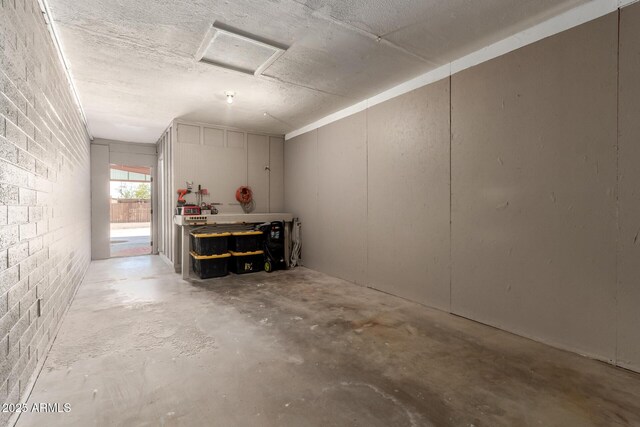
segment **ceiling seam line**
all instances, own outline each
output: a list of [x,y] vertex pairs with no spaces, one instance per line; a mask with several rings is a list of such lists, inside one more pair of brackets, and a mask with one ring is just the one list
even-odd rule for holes
[[405,54],[428,64],[437,65],[435,62],[416,53],[408,50],[386,39],[381,36],[358,27],[336,18],[332,16],[321,13],[307,5],[294,0],[294,2],[312,11],[315,16],[322,18],[342,27],[351,30],[367,37],[372,40],[386,45]]
[[305,89],[321,93],[327,95],[335,96],[349,100],[353,100],[355,99],[348,96],[323,90],[300,84],[288,81],[269,75],[262,74],[256,77],[262,78],[269,81],[277,83],[286,84]]
[[286,134],[285,141],[289,139],[353,114],[361,110],[363,105],[372,106],[448,77],[459,72],[501,56],[525,46],[593,20],[612,12],[626,5],[634,3],[640,0],[592,0],[592,2],[578,6],[489,45],[482,47],[471,53],[458,58],[412,79],[406,81],[340,110],[334,112]]

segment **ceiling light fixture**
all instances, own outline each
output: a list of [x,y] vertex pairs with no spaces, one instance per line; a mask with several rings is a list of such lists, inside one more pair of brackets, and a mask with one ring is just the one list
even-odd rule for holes
[[235,92],[231,91],[226,91],[225,93],[227,101],[228,104],[232,104],[234,100]]

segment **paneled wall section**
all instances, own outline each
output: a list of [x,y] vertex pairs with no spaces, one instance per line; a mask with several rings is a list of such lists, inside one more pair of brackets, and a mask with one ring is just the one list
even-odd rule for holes
[[449,309],[449,254],[449,211],[450,199],[449,176],[449,82],[444,80],[374,106],[367,111],[369,197],[368,216],[369,285],[390,293],[398,292],[406,298],[443,309]]
[[[203,202],[220,203],[216,207],[221,214],[230,213],[243,213],[242,208],[235,198],[236,188],[246,185],[252,188],[255,204],[254,213],[279,212],[283,211],[284,171],[284,137],[276,135],[270,135],[219,126],[212,124],[174,120],[171,125],[158,141],[158,169],[165,178],[159,185],[160,196],[159,205],[161,226],[158,231],[160,243],[158,248],[160,253],[177,268],[180,259],[179,254],[181,242],[176,237],[177,230],[173,222],[173,211],[176,204],[178,188],[186,188],[186,181],[193,182],[195,192],[199,185],[209,190],[210,195],[204,197]],[[196,203],[195,193],[185,197],[188,203]]]
[[619,113],[619,143],[618,147],[619,207],[618,270],[617,315],[617,359],[619,364],[640,372],[640,285],[640,99],[640,3],[621,10],[620,23]]
[[619,24],[617,12],[533,44],[285,142],[285,206],[302,220],[302,259],[308,267],[561,347],[640,371],[639,290],[640,276],[640,203],[639,146],[640,84],[640,3],[622,10]]
[[615,359],[616,297],[616,184],[617,14],[611,14],[457,74],[452,77],[452,311],[458,314],[583,353],[611,360]]
[[[54,337],[61,320],[88,266],[91,257],[90,188],[89,138],[38,4],[36,0],[0,1],[0,396],[0,401],[15,403],[25,394]],[[9,413],[1,412],[0,424],[5,425]]]

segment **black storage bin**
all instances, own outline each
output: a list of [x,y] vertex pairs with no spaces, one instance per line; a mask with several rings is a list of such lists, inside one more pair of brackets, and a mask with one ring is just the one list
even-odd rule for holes
[[217,277],[222,277],[228,275],[228,267],[231,254],[227,253],[218,255],[211,255],[207,256],[203,255],[199,255],[192,251],[191,255],[193,271],[202,279],[205,279]]
[[231,271],[237,274],[251,273],[252,272],[263,271],[264,267],[264,251],[260,250],[259,251],[247,252],[231,252],[230,267]]
[[199,231],[190,233],[191,245],[191,249],[198,255],[203,255],[203,256],[224,254],[228,252],[228,241],[230,234],[229,232]]
[[234,252],[254,252],[262,249],[264,234],[262,231],[257,231],[253,230],[251,231],[244,231],[232,232],[229,241],[229,249]]

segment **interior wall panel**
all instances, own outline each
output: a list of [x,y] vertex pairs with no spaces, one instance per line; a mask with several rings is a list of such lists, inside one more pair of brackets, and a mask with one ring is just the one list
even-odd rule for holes
[[[210,202],[224,203],[217,207],[221,213],[242,213],[242,209],[235,199],[235,192],[238,187],[247,184],[247,154],[246,145],[242,148],[217,147],[178,142],[175,147],[175,182],[176,188],[186,188],[186,181],[193,182],[194,187],[193,191],[197,190],[198,185],[208,189],[210,195],[203,200]],[[196,198],[194,193],[184,196],[188,203],[195,203]]]
[[171,126],[165,130],[157,144],[158,156],[159,162],[163,163],[158,167],[163,171],[159,178],[162,182],[162,192],[160,197],[159,212],[159,216],[162,220],[158,238],[162,240],[162,248],[159,253],[169,262],[173,263],[173,233],[174,229],[173,220],[174,206],[172,185],[173,181],[171,168],[169,167],[171,154],[171,137],[173,130]]
[[640,294],[640,109],[640,2],[621,10],[620,26],[619,115],[619,242],[618,258],[618,364],[640,372]]
[[611,14],[452,76],[452,309],[454,313],[562,347],[611,360],[615,357],[616,197],[616,84],[617,14]]
[[177,126],[177,138],[179,144],[188,144],[199,145],[201,138],[200,134],[201,128],[195,125],[179,124]]
[[204,145],[212,146],[217,147],[224,147],[224,130],[216,128],[204,127],[203,130],[203,141]]
[[[340,229],[343,240],[357,246],[360,212],[346,205],[339,190],[360,188],[363,179],[367,180],[367,285],[557,346],[640,371],[640,286],[640,143],[640,3],[621,9],[620,26],[616,12],[454,75],[451,79],[451,94],[445,92],[450,81],[438,82],[363,111],[366,121],[367,177],[363,177],[356,165],[344,174],[345,165],[355,160],[360,135],[358,118],[348,118],[331,130],[328,125],[285,142],[286,207],[303,221],[303,257],[307,266],[357,282],[344,266],[325,236],[336,218],[352,218]],[[450,117],[451,128],[444,127],[444,143],[431,148],[423,141],[435,141]],[[450,163],[451,171],[437,168]],[[353,260],[356,249],[345,254]],[[327,204],[328,199],[336,205],[333,211]],[[449,249],[451,265],[446,262]]]
[[270,167],[269,182],[269,212],[284,212],[284,138],[280,137],[269,137],[269,163]]
[[[231,129],[211,124],[185,121],[176,118],[165,135],[159,142],[159,146],[162,150],[163,166],[167,180],[165,184],[161,208],[167,220],[170,231],[164,227],[160,230],[160,238],[165,238],[163,253],[178,271],[180,266],[181,244],[179,227],[173,224],[173,212],[177,198],[177,189],[186,187],[186,181],[194,182],[194,192],[199,184],[208,189],[210,194],[204,197],[203,201],[219,203],[216,207],[221,214],[232,213],[243,213],[242,208],[235,198],[237,188],[244,185],[251,185],[257,205],[253,212],[269,212],[271,197],[275,200],[281,211],[284,197],[283,172],[283,137],[253,133],[237,129]],[[272,175],[265,167],[275,170],[276,181],[279,185],[271,185]],[[196,195],[192,193],[185,196],[187,203],[195,203]]]
[[318,238],[319,253],[318,268],[329,274],[361,284],[366,282],[367,242],[367,160],[366,137],[366,112],[361,112],[318,129],[318,223],[320,231]]
[[285,211],[290,212],[301,219],[302,258],[305,266],[311,268],[318,269],[320,253],[319,238],[321,232],[319,224],[318,211],[318,184],[317,141],[318,135],[317,131],[312,131],[287,141],[284,160],[285,168]]
[[110,190],[109,186],[110,182],[110,170],[109,149],[109,145],[90,144],[90,151],[91,177],[91,256],[93,260],[106,259],[110,257],[110,232],[109,228],[110,218]]
[[450,255],[449,224],[450,191],[449,182],[449,136],[450,132],[449,83],[448,79],[416,90],[373,107],[367,110],[368,160],[368,270],[369,284],[378,289],[432,306],[445,309],[449,308]]
[[240,150],[245,148],[245,133],[236,131],[227,130],[226,133],[227,138],[226,141],[226,148],[236,149]]
[[[167,166],[172,176],[174,190],[186,187],[186,181],[193,181],[196,190],[198,183],[209,190],[210,196],[204,198],[204,201],[223,203],[217,207],[220,213],[243,213],[242,208],[235,199],[235,190],[242,185],[250,185],[254,191],[256,206],[254,212],[268,212],[271,196],[282,206],[283,197],[283,184],[274,187],[270,186],[271,172],[265,166],[275,171],[275,180],[283,181],[283,148],[277,149],[278,142],[283,145],[283,138],[229,129],[214,127],[198,123],[185,123],[181,121],[175,123],[177,142],[170,152],[176,155]],[[195,194],[190,194],[185,197],[189,203],[195,202]],[[202,140],[196,141],[197,135],[203,135]],[[175,203],[174,199],[170,205],[172,211]],[[274,146],[273,152],[271,148],[272,142]]]
[[270,153],[269,140],[269,136],[263,135],[247,134],[248,150],[247,167],[248,179],[247,177],[248,186],[253,190],[253,197],[255,205],[254,212],[259,213],[264,213],[269,211],[269,157]]

